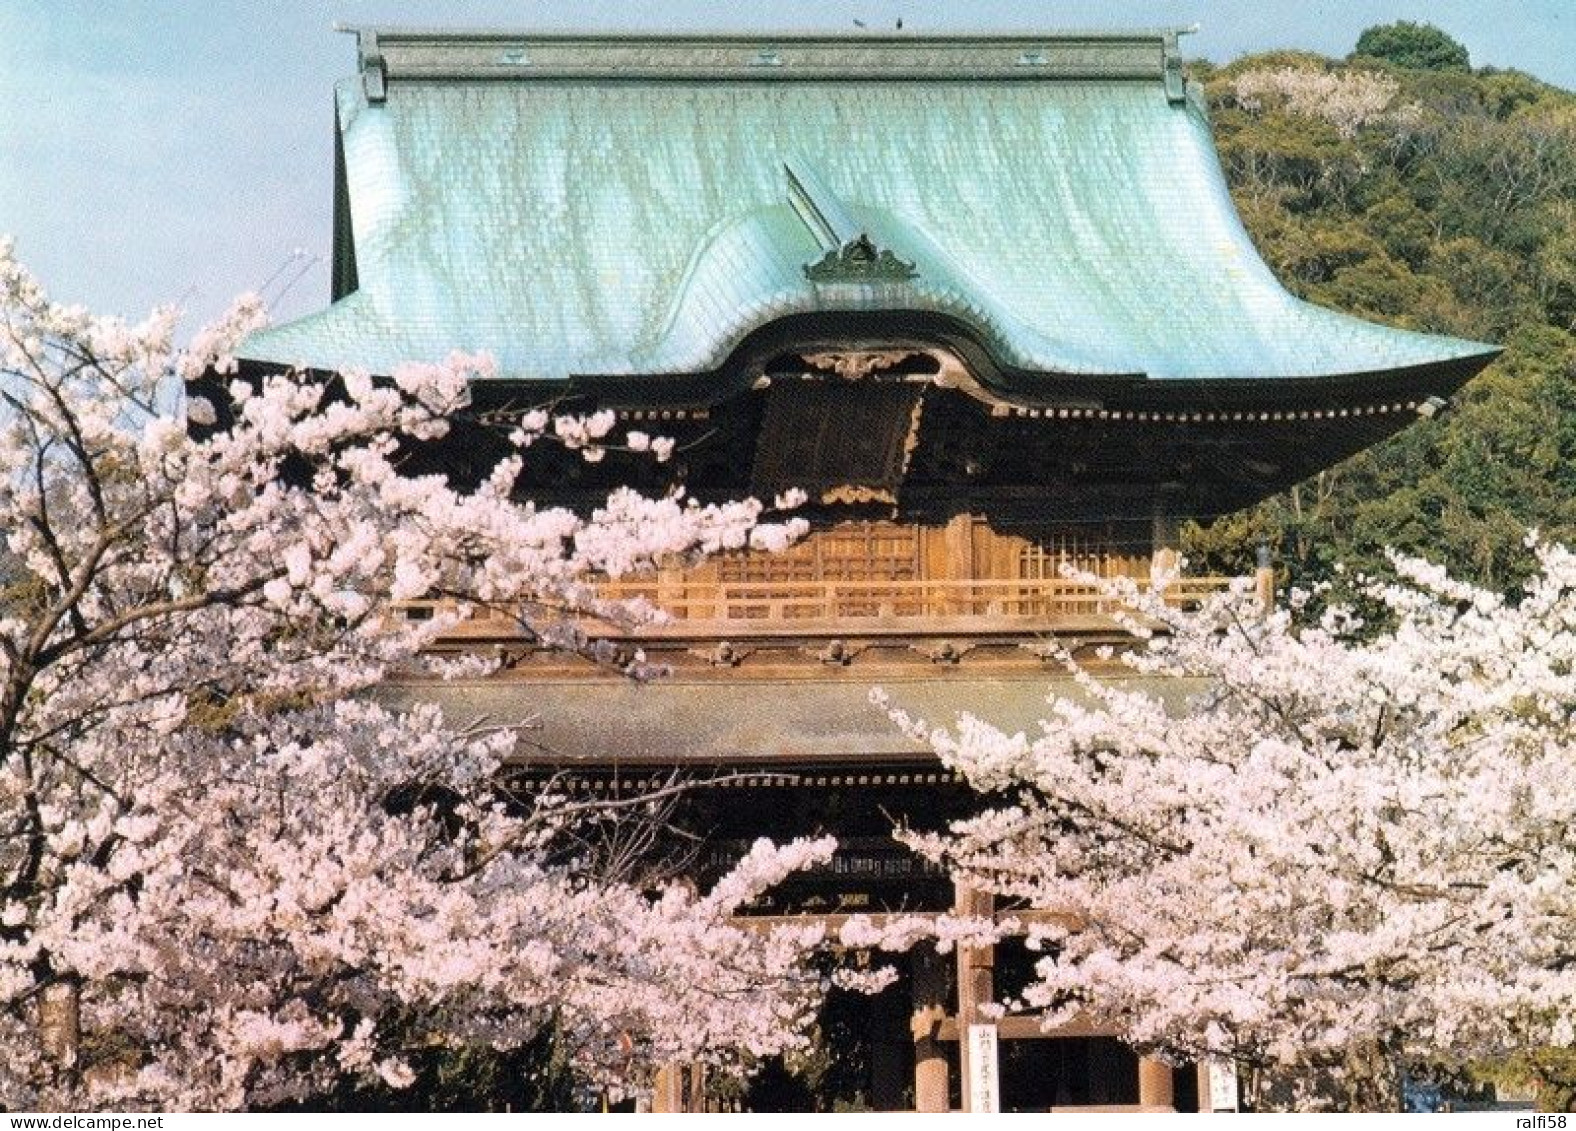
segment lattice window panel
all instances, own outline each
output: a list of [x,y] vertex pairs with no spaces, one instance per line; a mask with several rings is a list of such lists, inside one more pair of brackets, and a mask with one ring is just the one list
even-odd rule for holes
[[919,528],[886,523],[862,522],[846,524],[814,535],[782,554],[747,553],[728,557],[719,561],[719,580],[725,583],[760,583],[838,581],[907,581],[921,578]]
[[1043,580],[1060,578],[1064,567],[1105,577],[1123,576],[1133,572],[1133,559],[1113,553],[1103,541],[1075,535],[1058,535],[1044,540],[1026,543],[1018,552],[1017,575],[1020,580]]
[[718,577],[722,583],[759,583],[810,582],[818,580],[816,555],[813,543],[800,543],[781,553],[773,554],[746,552],[726,556],[718,560]]

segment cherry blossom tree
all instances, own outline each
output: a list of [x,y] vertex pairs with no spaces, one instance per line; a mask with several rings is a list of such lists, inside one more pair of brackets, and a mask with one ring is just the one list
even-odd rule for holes
[[[830,854],[825,841],[759,847],[709,893],[606,876],[562,848],[566,830],[620,815],[546,791],[514,796],[501,783],[513,736],[481,727],[457,733],[432,709],[395,712],[364,693],[391,674],[443,676],[421,649],[447,623],[389,616],[393,603],[444,594],[511,610],[533,627],[568,609],[634,616],[599,604],[585,579],[637,570],[662,557],[789,539],[793,529],[762,524],[756,503],[710,507],[619,492],[589,518],[513,500],[509,490],[533,440],[596,449],[611,442],[611,419],[522,417],[512,436],[520,451],[473,492],[396,470],[402,443],[441,437],[486,359],[401,368],[389,383],[346,372],[333,385],[300,372],[236,381],[228,350],[259,316],[247,301],[183,352],[172,347],[172,311],[135,327],[54,305],[0,243],[0,986],[0,1107],[243,1108],[303,1099],[348,1079],[409,1084],[412,1054],[465,1043],[512,1048],[552,1024],[586,1082],[638,1092],[657,1063],[682,1057],[727,1066],[792,1047],[823,986],[801,963],[815,930],[741,931],[729,914],[788,871]],[[182,391],[203,374],[227,384],[223,405]]]
[[1049,1024],[1088,1014],[1113,1023],[1134,1046],[1182,1059],[1233,1058],[1255,1078],[1260,1106],[1396,1108],[1399,1072],[1423,1073],[1530,1048],[1572,1046],[1576,981],[1576,555],[1559,546],[1535,545],[1542,570],[1515,600],[1461,584],[1423,562],[1396,559],[1397,580],[1365,583],[1370,616],[1300,598],[1267,613],[1244,590],[1185,613],[1130,585],[1123,590],[1141,646],[1100,663],[1072,664],[1076,690],[1056,693],[1037,733],[1006,733],[975,717],[938,730],[906,718],[983,795],[980,813],[915,844],[981,888],[1066,914],[1029,937],[1040,953],[1033,982],[1015,1005],[1042,1011]]
[[1260,111],[1268,105],[1280,107],[1291,116],[1321,120],[1333,126],[1342,138],[1351,139],[1364,127],[1387,119],[1399,90],[1399,83],[1382,72],[1361,70],[1327,71],[1310,66],[1257,68],[1246,71],[1233,80],[1231,88],[1239,105],[1251,111]]

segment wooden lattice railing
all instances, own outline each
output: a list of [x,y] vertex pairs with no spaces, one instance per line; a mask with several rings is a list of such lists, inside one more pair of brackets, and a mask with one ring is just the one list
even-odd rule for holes
[[[1095,583],[1061,578],[1044,580],[882,580],[704,583],[662,583],[652,578],[610,583],[599,588],[605,596],[617,599],[643,598],[667,611],[674,619],[709,621],[881,620],[971,617],[1025,617],[1098,616],[1115,612],[1118,604]],[[1225,578],[1189,578],[1176,581],[1167,591],[1167,600],[1178,605],[1193,602],[1226,586]]]
[[[927,625],[947,624],[954,631],[976,621],[982,629],[1031,631],[1060,624],[1107,622],[1122,606],[1095,582],[1062,578],[1039,580],[913,580],[698,582],[645,577],[602,584],[597,591],[606,600],[643,600],[665,611],[670,620],[654,632],[750,632],[794,628],[837,629],[841,633],[924,631]],[[510,635],[513,618],[503,610],[479,608],[447,633],[456,637]],[[1231,579],[1222,577],[1179,578],[1165,590],[1169,604],[1187,606],[1225,588]],[[450,602],[413,602],[403,606],[406,616],[421,620],[454,605]]]

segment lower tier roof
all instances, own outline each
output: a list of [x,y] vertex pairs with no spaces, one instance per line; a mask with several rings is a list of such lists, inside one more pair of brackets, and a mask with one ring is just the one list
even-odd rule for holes
[[[903,733],[870,698],[871,685],[879,683],[895,706],[934,725],[952,726],[965,711],[1008,730],[1037,734],[1038,721],[1049,714],[1048,697],[1084,698],[1073,679],[1031,675],[879,679],[861,672],[854,678],[719,681],[672,678],[640,683],[616,676],[590,675],[585,679],[513,680],[382,685],[374,694],[391,707],[435,702],[454,727],[478,722],[516,730],[521,741],[515,757],[524,762],[566,766],[633,765],[708,767],[752,762],[787,767],[825,762],[877,761],[934,756],[930,747]],[[1175,702],[1203,689],[1199,680],[1130,680],[1119,682]]]

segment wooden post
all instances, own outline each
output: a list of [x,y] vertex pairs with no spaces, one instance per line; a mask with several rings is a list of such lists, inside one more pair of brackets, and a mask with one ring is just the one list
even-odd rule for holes
[[1213,1112],[1211,1100],[1211,1077],[1208,1059],[1201,1059],[1196,1066],[1198,1105],[1197,1109],[1199,1113],[1209,1113]]
[[945,1017],[947,980],[944,962],[932,945],[920,944],[912,953],[912,987],[913,1009],[911,1025],[914,1040],[915,1073],[914,1094],[916,1111],[922,1113],[948,1112],[950,1105],[949,1065],[937,1031]]
[[945,570],[932,572],[932,576],[938,576],[947,580],[960,581],[973,580],[976,575],[973,536],[974,519],[967,513],[953,516],[944,528]]
[[[1179,489],[1176,485],[1167,484],[1162,486],[1155,500],[1151,521],[1151,584],[1157,578],[1163,576],[1174,580],[1179,573],[1180,557],[1180,523],[1175,515],[1176,507],[1173,499]],[[1164,596],[1169,596],[1169,586]]]
[[922,612],[930,616],[976,615],[984,610],[976,607],[974,586],[966,584],[975,580],[980,574],[974,544],[974,518],[966,513],[953,516],[943,529],[944,562],[942,571],[931,570],[929,580],[940,580],[944,583],[938,593],[921,595]]
[[685,604],[684,582],[685,578],[683,572],[670,563],[665,561],[659,565],[657,572],[657,590],[655,604],[679,618],[687,618],[693,616],[693,612],[686,607],[681,610],[677,607]]
[[80,1042],[80,989],[74,981],[61,981],[46,986],[39,996],[37,1004],[38,1032],[41,1046],[47,1058],[61,1069],[70,1069],[76,1065]]
[[1140,1057],[1138,1064],[1138,1078],[1139,1104],[1146,1107],[1174,1107],[1174,1081],[1172,1067],[1163,1061],[1148,1057]]
[[1163,550],[1179,551],[1181,522],[1177,516],[1176,496],[1180,493],[1180,486],[1168,484],[1162,486],[1155,500],[1151,518],[1151,552],[1156,553]]
[[[958,999],[957,1017],[962,1083],[963,1109],[970,1110],[969,1093],[970,1067],[966,1034],[968,1025],[983,1023],[987,1020],[979,1009],[993,999],[994,946],[958,947],[957,949]],[[956,884],[955,911],[961,916],[989,918],[993,912],[993,898],[991,894],[974,890],[962,884]]]
[[1174,548],[1157,548],[1153,553],[1151,559],[1151,578],[1163,575],[1175,580],[1178,572],[1180,560],[1180,552]]
[[1275,580],[1272,556],[1269,546],[1262,544],[1256,549],[1255,592],[1262,612],[1266,614],[1272,612],[1275,606]]
[[684,1111],[683,1096],[683,1066],[677,1062],[669,1062],[660,1067],[655,1076],[650,1110],[654,1113],[678,1113]]

